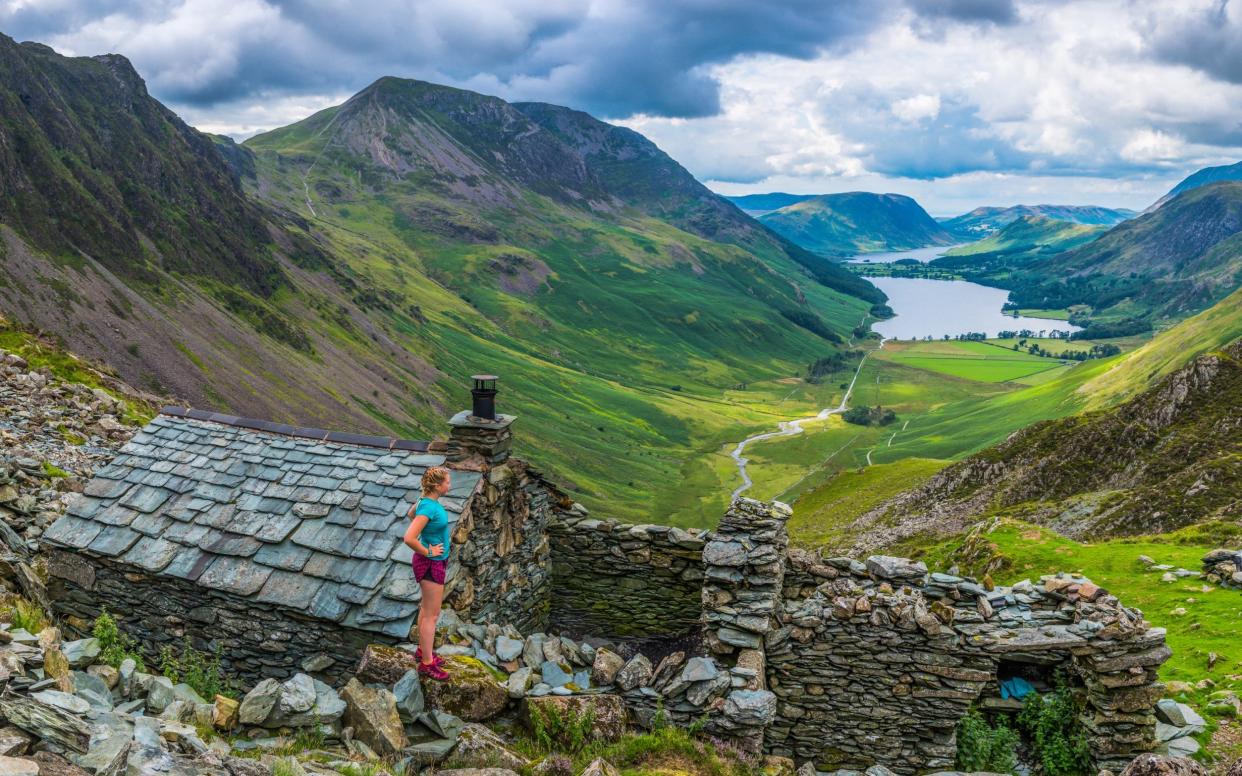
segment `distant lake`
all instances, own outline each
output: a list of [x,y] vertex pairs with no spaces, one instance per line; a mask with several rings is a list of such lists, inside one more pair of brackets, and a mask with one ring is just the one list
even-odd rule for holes
[[934,246],[904,251],[867,253],[857,255],[848,259],[848,263],[891,263],[903,259],[915,259],[922,262],[928,262],[943,255],[957,245]]
[[888,303],[897,315],[893,318],[873,323],[872,328],[886,338],[919,339],[928,336],[938,339],[947,334],[951,336],[981,331],[991,338],[1003,330],[1017,331],[1024,329],[1049,333],[1055,330],[1074,332],[1080,329],[1063,321],[1002,314],[1001,309],[1008,298],[1008,291],[959,280],[939,280],[916,278],[873,277],[868,279],[889,297]]

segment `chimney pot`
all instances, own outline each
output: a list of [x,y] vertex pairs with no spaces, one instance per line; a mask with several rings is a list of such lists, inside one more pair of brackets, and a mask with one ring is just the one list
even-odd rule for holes
[[495,406],[496,386],[498,377],[494,375],[481,374],[472,376],[473,383],[472,394],[472,408],[471,415],[477,418],[488,420],[496,420]]

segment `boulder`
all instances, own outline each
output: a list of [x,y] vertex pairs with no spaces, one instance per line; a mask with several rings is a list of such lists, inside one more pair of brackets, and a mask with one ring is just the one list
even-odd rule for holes
[[66,642],[61,645],[61,650],[73,668],[82,668],[92,663],[99,656],[101,649],[100,641],[94,637],[74,641]]
[[1188,758],[1167,756],[1148,753],[1139,755],[1123,770],[1120,776],[1208,776],[1208,772],[1204,766],[1197,762]]
[[642,654],[636,654],[616,674],[615,683],[621,690],[627,691],[648,685],[652,679],[653,671],[650,661]]
[[110,690],[117,687],[119,683],[119,671],[115,668],[106,664],[92,664],[87,669],[87,673],[91,675],[99,677]]
[[355,737],[364,742],[382,756],[398,754],[408,743],[393,694],[386,689],[366,686],[355,677],[341,690],[340,695],[345,704],[344,722],[353,728]]
[[533,673],[531,669],[523,665],[510,674],[506,686],[511,699],[519,699],[525,696],[527,691],[531,686],[533,682]]
[[0,714],[10,723],[44,741],[49,741],[74,752],[85,753],[91,738],[91,729],[82,718],[57,706],[45,703],[34,697],[15,696],[0,697]]
[[60,755],[47,751],[36,752],[31,758],[40,766],[39,776],[90,776],[89,772],[70,762]]
[[524,768],[530,763],[526,758],[509,748],[499,736],[487,727],[478,723],[467,723],[457,736],[457,744],[445,762],[447,768],[476,768],[499,767],[516,771]]
[[0,776],[38,776],[40,773],[40,767],[38,763],[33,760],[21,758],[16,758],[0,755]]
[[257,683],[244,697],[241,702],[239,712],[239,722],[244,725],[260,725],[265,721],[280,698],[281,690],[281,683],[273,678],[266,678]]
[[612,764],[601,758],[597,758],[587,765],[579,776],[620,776],[619,772]]
[[355,674],[360,681],[367,684],[378,684],[392,686],[402,678],[409,669],[417,669],[417,661],[413,653],[395,647],[378,644],[370,644],[365,649]]
[[921,580],[926,577],[928,570],[925,563],[920,561],[916,562],[909,559],[890,556],[877,555],[869,557],[866,561],[866,569],[874,578],[887,580],[904,581]]
[[522,654],[524,645],[524,641],[520,639],[515,639],[501,635],[496,638],[495,647],[495,654],[498,660],[506,662],[518,659]]
[[212,722],[213,726],[221,730],[231,730],[238,722],[240,705],[239,701],[217,694],[214,699]]
[[522,707],[522,720],[530,728],[532,716],[541,715],[543,719],[554,718],[565,719],[590,714],[593,720],[592,738],[615,742],[626,732],[627,712],[622,696],[611,694],[590,694],[569,696],[551,695],[525,698]]
[[55,680],[57,688],[63,692],[71,693],[74,689],[71,673],[72,669],[68,659],[61,650],[55,647],[49,647],[43,651],[43,667],[45,676]]
[[334,689],[325,683],[304,674],[298,674],[281,684],[281,694],[274,708],[262,724],[267,727],[302,727],[335,722],[345,711],[345,703]]
[[446,657],[443,667],[450,677],[444,681],[428,681],[422,686],[427,705],[431,708],[448,712],[466,721],[475,722],[484,721],[499,714],[507,705],[509,698],[508,688],[500,682],[487,666],[475,658],[460,656]]
[[408,670],[394,686],[393,692],[399,715],[406,721],[412,721],[425,710],[425,701],[420,679],[416,670]]
[[591,676],[592,682],[597,686],[606,686],[614,683],[616,675],[625,665],[625,659],[608,649],[602,647],[596,650]]
[[32,739],[29,735],[19,728],[10,725],[0,728],[0,755],[13,756],[25,754],[29,749]]
[[725,717],[735,724],[752,727],[762,727],[770,723],[776,712],[776,697],[772,692],[764,690],[734,690],[727,695],[724,710]]
[[572,669],[564,662],[553,660],[545,660],[540,667],[540,674],[543,681],[553,688],[566,685],[573,681]]

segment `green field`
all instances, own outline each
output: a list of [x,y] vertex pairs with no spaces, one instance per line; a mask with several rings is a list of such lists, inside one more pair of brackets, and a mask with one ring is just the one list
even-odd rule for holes
[[899,342],[886,346],[887,358],[906,365],[966,379],[992,383],[1017,382],[1053,370],[1064,369],[1068,364],[1059,360],[1033,355],[1025,351],[1015,351],[1003,346],[981,342],[949,340],[951,341]]

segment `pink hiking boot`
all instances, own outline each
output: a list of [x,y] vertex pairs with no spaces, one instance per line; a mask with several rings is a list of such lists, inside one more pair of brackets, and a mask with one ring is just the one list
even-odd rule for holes
[[439,665],[433,661],[430,663],[419,663],[418,670],[419,675],[437,681],[446,681],[449,677],[448,673]]
[[[439,654],[435,654],[432,659],[432,662],[437,666],[443,666],[444,660]],[[414,653],[416,660],[420,665],[422,662],[422,654],[421,647],[417,647]]]

